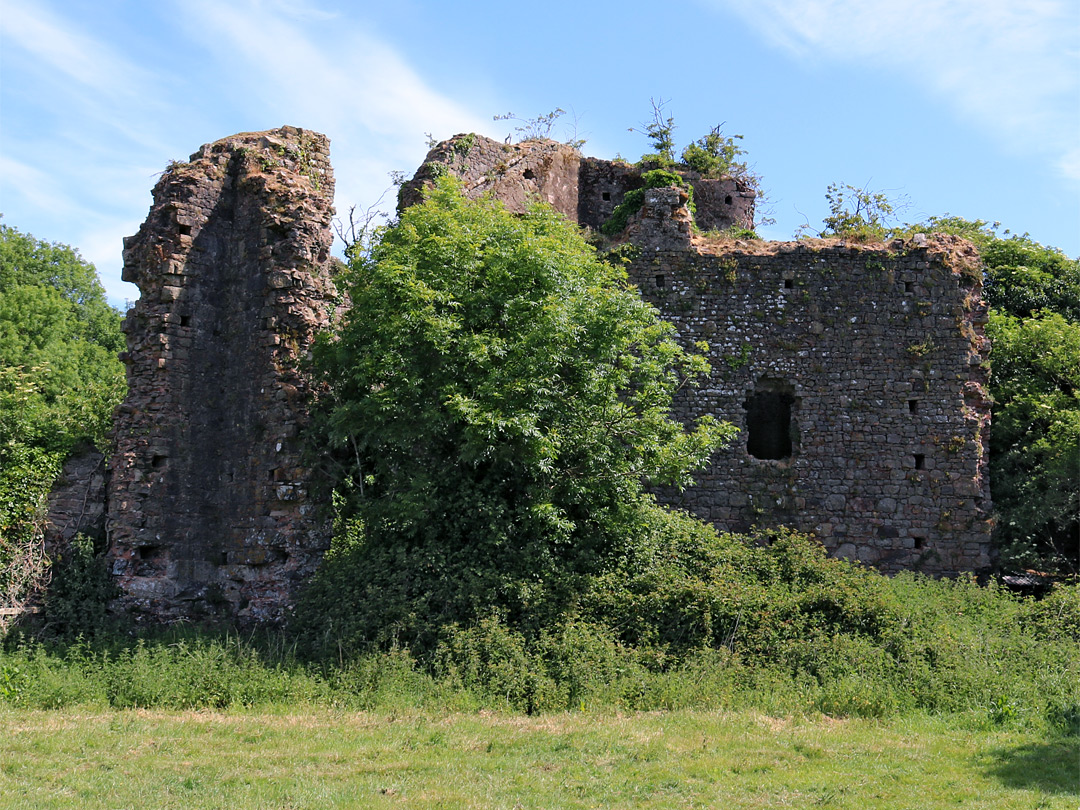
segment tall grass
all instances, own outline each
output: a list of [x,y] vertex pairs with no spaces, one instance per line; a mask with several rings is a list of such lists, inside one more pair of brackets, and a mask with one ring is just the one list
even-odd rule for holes
[[[437,649],[422,658],[393,648],[333,661],[304,661],[296,656],[296,641],[284,632],[245,637],[177,629],[144,637],[44,642],[25,637],[10,637],[0,656],[0,701],[13,707],[43,709],[75,707],[193,709],[329,707],[348,709],[498,710],[527,713],[704,708],[754,708],[772,714],[822,713],[840,717],[893,717],[911,713],[961,713],[984,725],[1078,734],[1080,705],[1080,588],[1061,587],[1039,602],[970,581],[935,581],[912,575],[875,578],[875,593],[893,619],[874,633],[811,634],[804,638],[769,634],[770,644],[754,647],[754,634],[728,633],[731,644],[698,648],[675,657],[656,644],[627,645],[611,628],[584,620],[570,620],[531,641],[494,616],[467,627],[449,627]],[[768,620],[784,626],[783,614]]]

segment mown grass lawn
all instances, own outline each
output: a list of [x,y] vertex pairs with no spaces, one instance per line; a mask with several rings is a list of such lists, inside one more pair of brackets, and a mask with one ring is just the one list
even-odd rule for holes
[[687,711],[632,714],[557,714],[532,718],[506,715],[349,713],[312,710],[251,713],[68,710],[64,712],[0,710],[0,808],[229,808],[538,808],[765,808],[780,807],[871,808],[1076,808],[1080,800],[1080,737],[1048,738],[1016,730],[988,730],[971,717],[910,717],[886,721],[838,720],[822,717],[777,719],[756,713]]

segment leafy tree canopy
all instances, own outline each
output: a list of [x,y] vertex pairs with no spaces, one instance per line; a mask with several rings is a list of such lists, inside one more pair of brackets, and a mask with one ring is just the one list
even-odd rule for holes
[[116,356],[123,346],[119,314],[109,306],[93,265],[83,260],[73,248],[41,241],[0,223],[0,388],[6,398],[0,418],[0,439],[15,439],[62,452],[80,440],[103,441],[112,409],[122,396],[125,387],[123,369]]
[[0,607],[18,607],[39,582],[45,571],[41,535],[46,496],[66,454],[80,441],[103,443],[113,409],[125,390],[123,367],[116,356],[123,344],[119,314],[109,307],[93,266],[70,247],[43,242],[0,223]]
[[[690,430],[668,416],[673,394],[708,369],[702,357],[684,352],[671,338],[671,329],[626,283],[624,272],[599,260],[575,228],[545,206],[516,217],[491,200],[468,201],[451,179],[442,179],[423,204],[408,208],[365,256],[354,259],[346,278],[352,304],[338,335],[317,345],[315,359],[332,394],[322,403],[322,430],[348,461],[335,476],[342,524],[321,576],[327,602],[344,590],[336,620],[353,644],[362,645],[394,625],[413,642],[439,622],[472,620],[489,609],[504,611],[511,621],[543,622],[571,605],[584,583],[636,538],[643,511],[659,509],[643,491],[643,481],[687,487],[692,473],[735,431],[707,417]],[[322,612],[319,627],[335,620]]]

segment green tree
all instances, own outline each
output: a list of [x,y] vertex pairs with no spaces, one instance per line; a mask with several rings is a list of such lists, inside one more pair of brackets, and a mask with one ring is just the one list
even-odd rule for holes
[[750,171],[745,163],[738,161],[738,157],[746,152],[735,142],[742,139],[743,135],[724,136],[721,124],[714,128],[705,136],[687,146],[682,153],[682,162],[691,169],[708,178],[735,177],[751,180]]
[[[833,183],[828,186],[825,196],[831,213],[823,219],[824,229],[817,234],[821,237],[837,237],[862,241],[882,241],[896,235],[895,214],[904,204],[888,197],[884,192],[870,191],[866,186],[859,188],[846,183]],[[809,227],[804,225],[800,230],[805,231]]]
[[[0,224],[0,368],[20,370],[20,385],[32,388],[21,408],[35,414],[33,421],[21,420],[17,439],[63,453],[82,440],[103,443],[112,410],[122,397],[125,389],[123,366],[116,357],[124,342],[120,327],[121,315],[109,306],[94,267],[68,246],[43,242]],[[5,420],[0,414],[0,430]]]
[[471,621],[494,609],[516,626],[537,631],[570,607],[589,581],[641,532],[643,512],[659,509],[643,489],[645,482],[682,486],[734,430],[707,417],[691,430],[668,416],[674,392],[706,371],[704,358],[684,352],[671,338],[671,329],[626,283],[624,272],[599,260],[575,228],[547,207],[536,206],[519,218],[491,200],[470,201],[446,178],[379,238],[367,256],[355,259],[346,277],[352,305],[338,334],[316,345],[315,360],[331,393],[321,404],[321,431],[348,462],[336,475],[339,530],[298,622],[314,633],[333,633],[355,648],[395,633],[412,644],[426,644],[441,624]]
[[675,144],[674,137],[675,123],[673,117],[665,113],[666,101],[662,98],[658,100],[650,99],[652,110],[652,119],[641,124],[640,129],[633,127],[629,128],[629,132],[636,132],[647,135],[655,152],[642,156],[640,164],[654,165],[660,168],[672,166],[675,162]]
[[103,444],[113,409],[125,391],[123,367],[116,355],[123,344],[119,314],[108,305],[94,268],[68,246],[43,242],[0,223],[0,607],[18,607],[45,574],[42,533],[46,495],[66,455],[81,441]]

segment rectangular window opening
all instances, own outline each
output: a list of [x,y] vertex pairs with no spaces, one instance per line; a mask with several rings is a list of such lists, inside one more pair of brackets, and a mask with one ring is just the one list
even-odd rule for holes
[[904,281],[904,293],[911,293],[913,289],[913,283],[909,281]]
[[605,201],[610,201],[611,197],[611,196],[610,192],[602,192],[602,200]]
[[924,537],[916,536],[913,539],[913,547],[916,549],[920,549],[924,548],[926,541]]
[[916,399],[909,399],[908,404],[909,412],[913,414],[918,412],[919,401]]
[[662,274],[657,274],[655,277],[655,284],[657,288],[661,288],[665,287],[665,276]]
[[753,457],[764,460],[783,460],[791,457],[795,448],[793,413],[795,402],[794,389],[787,383],[765,381],[756,391],[749,395],[744,404],[747,414],[747,451]]
[[784,282],[784,288],[787,289],[792,289],[794,285],[792,279],[785,279]]
[[914,466],[916,470],[921,470],[925,468],[925,454],[914,454]]

